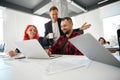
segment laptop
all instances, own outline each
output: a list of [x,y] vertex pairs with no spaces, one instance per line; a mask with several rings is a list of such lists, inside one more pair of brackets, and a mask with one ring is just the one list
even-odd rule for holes
[[[21,52],[23,54],[25,54],[23,55],[27,58],[34,59],[36,58],[37,59],[51,59],[59,57],[63,56],[62,55],[58,55],[52,54],[54,55],[49,56],[43,48],[38,41],[39,40],[33,39],[32,40],[28,40],[15,42],[16,45]],[[18,59],[19,59],[19,58],[18,57]]]
[[91,34],[87,33],[76,37],[69,40],[74,46],[86,56],[90,59],[94,61],[95,61],[103,63],[115,66],[120,67],[120,57],[119,55],[119,60],[111,54],[111,52],[100,44]]

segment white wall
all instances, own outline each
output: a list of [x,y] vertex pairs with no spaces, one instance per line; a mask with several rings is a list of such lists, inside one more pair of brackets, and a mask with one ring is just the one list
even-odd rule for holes
[[[97,37],[96,38],[100,36],[103,36],[103,33],[100,33],[103,31],[102,22],[100,18],[100,14],[98,13],[100,13],[98,9],[81,15],[75,17],[75,23],[76,21],[75,25],[78,27],[84,23],[86,22],[91,24],[92,26],[88,29],[83,32],[87,33],[88,32],[92,34],[93,35],[95,36],[93,37]],[[96,34],[97,34],[98,35],[96,35]]]
[[49,20],[41,17],[40,17],[25,13],[13,10],[7,8],[5,11],[5,19],[4,23],[5,21],[4,28],[4,41],[6,45],[5,46],[5,51],[8,51],[15,48],[17,47],[14,45],[15,40],[16,41],[23,40],[23,37],[24,31],[27,25],[31,24],[35,25],[38,29],[39,31],[39,35],[42,36],[43,36],[44,32],[44,23],[48,21]]
[[113,3],[97,9],[95,10],[93,10],[89,12],[85,13],[81,15],[75,16],[74,19],[74,23],[75,27],[79,27],[81,25],[85,22],[92,24],[92,25],[89,29],[85,30],[85,33],[89,32],[90,33],[97,39],[101,36],[104,36],[103,30],[103,26],[102,22],[103,18],[110,17],[111,16],[120,15],[120,1]]

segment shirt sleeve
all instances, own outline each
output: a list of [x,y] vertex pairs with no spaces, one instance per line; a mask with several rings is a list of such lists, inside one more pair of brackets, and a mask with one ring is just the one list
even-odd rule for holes
[[53,54],[59,53],[61,41],[60,37],[49,49],[51,53],[52,51],[52,55]]
[[17,48],[14,50],[18,53],[21,53],[19,49]]
[[74,30],[74,31],[80,34],[84,34],[84,31],[83,30],[79,30],[79,28],[75,29]]

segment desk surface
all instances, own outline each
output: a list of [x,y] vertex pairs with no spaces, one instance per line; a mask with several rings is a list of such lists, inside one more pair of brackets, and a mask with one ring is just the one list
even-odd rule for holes
[[91,62],[87,64],[88,65],[78,67],[76,68],[63,71],[54,73],[52,74],[48,74],[46,70],[47,70],[48,65],[55,62],[56,60],[56,62],[63,59],[64,61],[66,58],[73,59],[74,58],[78,59],[78,58],[82,60],[84,59],[88,59],[84,56],[64,56],[59,58],[53,59],[21,59],[17,60],[9,58],[3,57],[5,56],[0,56],[0,80],[81,80],[79,79],[86,80],[120,80],[120,68],[119,68],[112,66],[97,62],[93,61],[89,61]]

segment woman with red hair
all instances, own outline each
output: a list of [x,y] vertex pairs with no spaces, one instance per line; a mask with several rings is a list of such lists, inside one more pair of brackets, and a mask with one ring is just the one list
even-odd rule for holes
[[[24,32],[24,36],[23,40],[37,39],[42,46],[43,46],[43,41],[42,43],[43,39],[42,41],[41,38],[38,33],[38,31],[36,27],[37,26],[32,25],[28,25],[25,30]],[[18,54],[16,53],[20,53],[19,48],[18,50],[17,47],[15,51],[10,51],[8,52],[11,57],[15,56],[16,55]]]
[[37,28],[33,25],[28,25],[25,30],[24,35],[24,39],[22,40],[24,40],[37,39],[38,41],[39,37],[39,36]]

